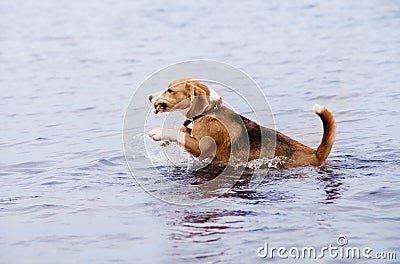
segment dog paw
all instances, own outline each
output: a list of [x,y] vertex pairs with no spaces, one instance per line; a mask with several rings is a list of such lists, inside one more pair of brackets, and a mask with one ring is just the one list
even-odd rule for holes
[[148,134],[153,140],[158,141],[162,140],[171,141],[178,141],[179,130],[170,129],[166,128],[156,128],[158,129],[154,129],[148,132]]
[[156,128],[158,129],[153,129],[148,132],[148,136],[152,138],[153,140],[158,141],[162,140],[162,130],[164,129],[160,128]]

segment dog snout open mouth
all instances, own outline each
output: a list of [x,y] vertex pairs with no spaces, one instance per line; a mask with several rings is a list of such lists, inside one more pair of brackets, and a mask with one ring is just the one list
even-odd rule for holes
[[157,113],[165,111],[167,107],[167,104],[165,102],[161,102],[159,103],[155,103],[154,106],[155,108],[154,113],[157,114]]

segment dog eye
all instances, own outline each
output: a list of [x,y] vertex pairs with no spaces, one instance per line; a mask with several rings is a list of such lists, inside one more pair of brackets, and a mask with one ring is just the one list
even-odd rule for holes
[[167,89],[167,92],[172,93],[173,92],[172,89]]

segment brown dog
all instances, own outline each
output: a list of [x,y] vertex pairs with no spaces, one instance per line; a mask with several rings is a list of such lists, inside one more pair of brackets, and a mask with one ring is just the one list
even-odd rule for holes
[[[323,137],[319,147],[315,150],[277,131],[263,127],[221,104],[223,99],[208,87],[196,80],[188,79],[178,79],[168,84],[167,88],[158,95],[148,97],[154,106],[156,115],[159,112],[181,111],[187,118],[183,126],[179,131],[163,128],[153,129],[147,134],[156,141],[163,140],[176,142],[194,156],[200,159],[210,158],[215,162],[226,164],[232,161],[247,161],[263,157],[269,158],[280,157],[284,163],[284,167],[292,167],[306,165],[323,166],[331,150],[335,137],[336,124],[332,115],[325,107],[314,105],[313,111],[322,119],[324,130]],[[187,127],[190,123],[194,123],[192,129]]]

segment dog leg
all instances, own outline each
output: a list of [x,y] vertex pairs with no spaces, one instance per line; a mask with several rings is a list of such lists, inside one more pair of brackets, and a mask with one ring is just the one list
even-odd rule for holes
[[186,133],[179,130],[170,129],[166,128],[158,128],[152,130],[148,132],[148,134],[153,140],[157,141],[164,140],[176,142],[181,145],[184,145],[185,137]]
[[176,130],[164,128],[159,128],[151,130],[147,133],[153,140],[158,141],[163,140],[172,141],[177,143],[185,148],[188,152],[194,156],[199,158],[201,160],[206,159],[204,158],[214,157],[217,148],[214,140],[210,137],[201,138],[200,142],[189,134],[180,130]]
[[210,159],[213,160],[215,156],[217,148],[217,146],[214,139],[212,137],[206,136],[205,135],[199,142],[199,146],[201,153],[199,157],[197,157],[201,160],[208,158],[212,158]]
[[185,126],[182,126],[180,129],[180,131],[186,133],[190,135],[192,131],[192,129]]

